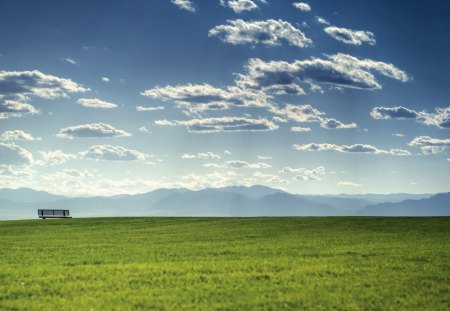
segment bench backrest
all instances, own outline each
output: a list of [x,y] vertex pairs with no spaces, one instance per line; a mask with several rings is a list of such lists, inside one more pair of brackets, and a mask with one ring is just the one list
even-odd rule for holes
[[43,209],[39,209],[38,212],[38,216],[43,217],[47,216],[52,217],[50,216],[57,217],[69,217],[70,215],[70,214],[69,210],[59,210]]

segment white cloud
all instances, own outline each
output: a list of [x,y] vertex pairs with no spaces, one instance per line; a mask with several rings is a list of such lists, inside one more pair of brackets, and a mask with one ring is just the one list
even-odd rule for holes
[[272,174],[268,174],[262,173],[258,171],[253,174],[253,176],[259,179],[263,179],[264,181],[264,182],[276,184],[289,184],[289,181],[284,179],[281,179],[278,175]]
[[33,71],[0,71],[0,118],[19,117],[25,114],[35,114],[39,111],[30,104],[29,105],[30,96],[34,96],[49,99],[53,99],[61,97],[68,97],[68,93],[81,93],[91,90],[76,83],[69,79],[60,78],[55,76],[45,74],[39,71],[35,70]]
[[23,165],[32,164],[33,160],[32,154],[27,150],[21,147],[14,144],[2,143],[0,141],[0,165]]
[[226,164],[229,167],[235,169],[240,169],[244,168],[253,169],[264,169],[272,167],[269,164],[260,162],[261,163],[255,163],[244,161],[236,160],[232,160],[234,161],[227,161]]
[[332,37],[337,40],[351,45],[356,45],[358,46],[364,43],[371,45],[375,45],[376,41],[372,32],[359,30],[353,30],[345,28],[341,28],[333,26],[329,26],[324,29],[325,32]]
[[231,8],[235,13],[241,13],[244,11],[250,11],[258,8],[257,4],[252,0],[220,0],[220,3],[222,6]]
[[311,11],[311,7],[308,3],[302,2],[296,2],[292,4],[293,6],[303,12],[307,12]]
[[406,82],[410,79],[407,73],[403,71],[391,64],[367,59],[359,59],[350,55],[344,54],[336,54],[334,55],[327,55],[326,59],[314,58],[303,60],[297,60],[291,63],[283,61],[270,61],[266,62],[260,59],[250,59],[245,66],[247,73],[238,75],[236,82],[241,88],[264,89],[269,89],[273,87],[283,87],[287,85],[292,85],[307,84],[315,90],[321,90],[321,85],[326,85],[336,88],[349,88],[371,90],[380,90],[382,86],[371,72],[375,72],[382,75],[399,81]]
[[363,185],[352,182],[346,181],[341,181],[339,182],[338,183],[339,186],[348,187],[360,187]]
[[172,3],[177,6],[181,9],[186,10],[191,12],[195,12],[196,10],[196,9],[192,1],[188,0],[171,0]]
[[267,156],[257,155],[257,158],[260,160],[270,160],[273,158],[271,156]]
[[77,100],[77,103],[80,104],[85,107],[94,108],[108,109],[112,109],[117,107],[117,105],[110,102],[108,102],[98,99],[94,98],[90,99],[84,98],[82,98]]
[[314,169],[298,168],[285,167],[279,172],[282,173],[292,173],[297,175],[294,178],[294,180],[315,181],[319,181],[321,180],[321,176],[325,174],[326,171],[324,166],[320,166]]
[[19,140],[32,141],[39,141],[42,139],[39,137],[33,137],[32,134],[27,133],[21,130],[13,130],[11,131],[5,131],[2,135],[1,140],[6,141],[15,141]]
[[355,123],[346,124],[342,122],[332,118],[326,118],[322,120],[320,124],[322,128],[329,129],[348,129],[357,128],[357,124]]
[[142,92],[141,95],[154,99],[165,101],[173,101],[177,104],[177,108],[181,109],[188,115],[198,115],[203,112],[210,110],[223,110],[232,107],[268,107],[272,105],[268,101],[268,96],[264,92],[253,90],[237,88],[238,87],[217,88],[208,84],[188,84],[184,85],[157,87]]
[[410,146],[417,147],[421,148],[422,153],[425,154],[433,154],[440,153],[444,151],[449,147],[450,147],[450,139],[444,139],[432,138],[429,136],[421,136],[414,138],[408,145]]
[[90,147],[87,151],[80,152],[81,158],[86,159],[100,160],[121,161],[144,161],[151,156],[140,152],[136,150],[128,149],[121,146],[105,145],[95,145]]
[[151,131],[147,128],[144,126],[143,126],[138,129],[140,133],[147,134],[151,134]]
[[399,133],[393,133],[392,136],[400,137],[404,137],[406,135]]
[[294,150],[303,151],[328,151],[342,153],[356,153],[379,154],[389,154],[399,156],[404,156],[412,154],[408,150],[392,149],[389,151],[379,149],[371,145],[365,144],[343,145],[338,145],[326,143],[317,144],[315,143],[301,145],[297,144],[293,145]]
[[315,16],[316,20],[319,24],[330,25],[329,21],[324,18],[319,16]]
[[254,119],[243,117],[219,117],[217,118],[194,119],[183,121],[156,120],[154,124],[162,126],[173,126],[178,125],[185,126],[190,133],[203,133],[226,132],[253,131],[269,131],[278,129],[280,127],[273,122],[263,118]]
[[311,128],[309,127],[291,127],[291,131],[294,132],[310,132],[311,130]]
[[207,152],[202,152],[195,154],[184,154],[180,157],[183,159],[196,159],[194,158],[203,159],[219,159],[222,157],[219,155],[209,151]]
[[43,162],[42,164],[54,165],[58,165],[63,164],[69,160],[76,159],[78,155],[66,153],[61,150],[50,150],[48,151],[41,151],[39,152],[41,155],[43,159],[44,164]]
[[414,110],[400,106],[395,106],[393,107],[374,107],[370,113],[373,118],[378,120],[383,119],[414,119],[418,117],[420,113]]
[[235,20],[227,20],[227,24],[216,26],[209,31],[208,36],[217,36],[223,41],[234,45],[245,44],[253,44],[251,45],[261,44],[273,46],[281,45],[280,40],[284,40],[291,45],[302,48],[310,46],[312,42],[300,29],[296,28],[288,22],[281,20],[282,19],[276,20],[272,19],[260,21],[245,21],[241,19]]
[[148,111],[154,111],[162,110],[166,109],[162,106],[146,107],[141,106],[137,106],[136,109],[136,110],[141,112]]
[[436,112],[434,113],[421,113],[421,114],[420,118],[423,120],[419,120],[422,122],[427,125],[431,125],[436,126],[442,129],[450,129],[450,106],[446,108],[436,108]]
[[68,63],[72,65],[78,66],[78,63],[74,60],[70,58],[62,58],[63,61]]
[[108,77],[104,76],[102,78],[101,76],[101,81],[106,82],[110,82],[110,79]]
[[97,123],[90,124],[86,124],[74,126],[67,127],[60,130],[57,136],[61,138],[69,138],[71,139],[77,137],[85,137],[89,138],[100,137],[124,137],[131,136],[131,134],[121,130],[114,128],[111,124]]
[[223,154],[226,155],[232,155],[232,153],[228,150],[224,150]]

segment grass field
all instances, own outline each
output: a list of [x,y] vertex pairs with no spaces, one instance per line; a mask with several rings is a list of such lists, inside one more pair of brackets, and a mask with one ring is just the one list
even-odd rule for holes
[[186,310],[199,309],[276,310],[280,309],[413,310],[450,310],[450,218],[111,218],[11,221],[0,222],[0,310],[52,309],[65,310],[141,309]]

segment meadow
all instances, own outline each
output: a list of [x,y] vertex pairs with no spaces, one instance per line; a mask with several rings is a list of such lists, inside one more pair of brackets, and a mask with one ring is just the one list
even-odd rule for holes
[[105,218],[5,221],[0,221],[0,310],[135,310],[146,309],[169,310],[297,310],[301,309],[390,310],[450,310],[450,218],[373,218],[369,217],[291,218],[150,218]]

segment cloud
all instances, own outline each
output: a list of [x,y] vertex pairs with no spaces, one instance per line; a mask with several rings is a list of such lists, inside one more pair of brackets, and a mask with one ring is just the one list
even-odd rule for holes
[[291,131],[294,132],[310,132],[311,130],[311,128],[309,127],[291,127]]
[[275,114],[283,116],[286,119],[298,122],[316,122],[321,124],[321,127],[328,129],[344,129],[357,128],[357,124],[355,123],[346,124],[333,118],[324,118],[325,113],[318,110],[310,105],[294,105],[288,104],[281,108],[271,107],[269,111]]
[[186,10],[192,12],[196,12],[196,9],[192,1],[188,0],[171,0],[172,3],[177,6],[181,9]]
[[313,169],[299,168],[284,167],[280,172],[281,173],[292,173],[297,175],[294,178],[294,180],[315,181],[320,181],[321,179],[320,175],[321,176],[325,174],[325,167],[321,166],[318,167]]
[[188,115],[197,115],[202,112],[210,110],[221,110],[228,109],[232,107],[268,107],[272,105],[268,101],[268,96],[263,92],[247,89],[243,89],[231,86],[226,88],[217,88],[208,84],[188,84],[184,85],[157,87],[142,92],[141,95],[154,99],[165,101],[173,101],[177,104],[177,108],[181,109]]
[[110,79],[108,77],[104,76],[102,78],[101,76],[101,81],[106,82],[110,82]]
[[220,0],[220,4],[224,7],[228,7],[232,9],[235,13],[240,13],[244,11],[250,11],[258,8],[257,4],[252,0]]
[[330,25],[329,21],[324,18],[319,16],[315,16],[316,21],[320,24],[329,25]]
[[262,21],[245,21],[241,19],[235,20],[227,20],[227,24],[216,26],[209,31],[207,35],[219,37],[224,42],[235,45],[244,44],[253,44],[251,45],[262,44],[272,46],[276,46],[281,45],[280,40],[284,40],[291,45],[301,48],[307,47],[312,44],[312,40],[306,37],[304,33],[289,23],[280,19],[278,20],[271,19]]
[[404,137],[406,135],[399,133],[393,133],[392,136],[400,137]]
[[309,4],[304,2],[296,2],[292,4],[293,6],[303,12],[307,12],[311,11],[311,8]]
[[151,131],[147,128],[144,126],[143,126],[138,129],[140,133],[147,134],[151,134]]
[[76,159],[77,155],[76,154],[72,154],[66,153],[61,150],[51,150],[47,151],[41,151],[39,152],[41,155],[43,159],[43,164],[54,165],[58,165],[66,163],[69,160]]
[[97,123],[93,123],[91,124],[87,124],[72,126],[65,128],[61,129],[57,136],[61,138],[69,138],[71,139],[77,137],[85,137],[89,138],[100,137],[107,137],[105,138],[114,137],[124,137],[131,136],[131,134],[121,130],[114,128],[111,124]]
[[418,122],[422,124],[428,125],[435,126],[442,129],[450,129],[450,106],[445,108],[436,108],[435,112],[429,113],[425,111],[420,111],[420,112],[407,108],[400,106],[393,107],[377,107],[373,108],[371,112],[371,116],[375,119],[397,119],[401,120],[408,119],[414,119]]
[[268,164],[260,162],[261,163],[253,163],[245,161],[235,160],[233,161],[227,161],[226,164],[229,167],[235,169],[240,169],[244,168],[253,169],[262,169],[269,168],[272,166]]
[[340,186],[347,187],[360,187],[363,185],[355,183],[346,181],[342,181],[338,182],[339,187]]
[[348,129],[357,128],[357,124],[355,123],[345,124],[342,122],[332,118],[325,118],[327,119],[323,119],[320,124],[322,128],[329,129]]
[[400,106],[396,106],[394,107],[374,107],[370,113],[373,118],[378,120],[383,119],[414,119],[418,117],[419,116],[419,112]]
[[332,37],[337,40],[343,42],[347,44],[360,46],[364,43],[371,45],[375,45],[376,41],[372,32],[358,30],[358,31],[345,28],[341,28],[333,26],[329,26],[324,29],[325,32]]
[[183,154],[181,157],[181,159],[196,159],[194,158],[203,159],[219,159],[222,157],[219,155],[209,151],[207,152],[203,152],[195,154]]
[[6,141],[15,141],[19,140],[32,141],[39,141],[42,139],[39,137],[33,137],[32,135],[21,130],[14,130],[10,131],[5,131],[2,135],[1,140]]
[[270,160],[273,158],[270,156],[265,156],[257,155],[257,158],[260,160]]
[[30,96],[34,96],[47,99],[53,99],[61,97],[67,98],[69,93],[81,93],[91,90],[76,83],[69,79],[60,78],[55,76],[45,74],[39,71],[35,70],[33,71],[0,71],[0,118],[19,117],[25,114],[35,114],[39,111],[29,104]]
[[128,149],[120,146],[106,145],[95,145],[90,147],[87,151],[79,152],[82,159],[104,160],[117,161],[144,161],[151,156],[140,152],[136,150]]
[[262,179],[266,182],[276,184],[289,184],[289,181],[287,180],[281,179],[278,175],[261,173],[262,172],[255,172],[253,175],[254,177]]
[[109,102],[103,101],[99,99],[94,98],[90,99],[84,98],[82,98],[77,100],[77,103],[80,104],[85,107],[94,108],[108,109],[112,109],[117,107],[117,105]]
[[78,64],[75,60],[68,58],[62,58],[63,61],[68,63],[72,65],[78,66]]
[[365,144],[343,145],[338,145],[326,143],[317,144],[315,143],[308,144],[301,145],[297,144],[293,144],[293,150],[304,151],[325,151],[343,153],[356,153],[379,154],[389,154],[393,155],[400,156],[410,155],[410,152],[406,150],[395,149],[391,149],[390,151],[379,149],[371,145]]
[[321,86],[328,86],[336,88],[348,88],[368,90],[377,90],[382,89],[382,86],[375,77],[372,72],[403,82],[407,82],[410,78],[407,73],[403,71],[391,64],[367,59],[360,59],[350,55],[344,54],[337,54],[333,55],[327,55],[325,59],[318,58],[314,57],[306,60],[297,60],[291,63],[283,61],[270,61],[266,62],[260,59],[250,59],[245,66],[247,73],[237,75],[236,84],[242,88],[263,89],[269,89],[273,87],[280,87],[291,85],[308,84],[314,90],[322,90]]
[[444,139],[432,138],[429,136],[421,136],[414,138],[408,145],[410,146],[417,147],[421,148],[422,153],[425,154],[433,154],[440,153],[444,151],[449,147],[450,147],[450,139]]
[[27,150],[14,144],[2,143],[0,141],[0,165],[27,165],[33,163],[33,157],[31,153]]
[[166,109],[162,106],[146,107],[141,106],[138,106],[137,105],[136,110],[141,112],[150,111],[154,111],[162,110]]
[[263,118],[255,119],[244,117],[219,117],[217,118],[193,119],[185,121],[156,120],[154,124],[162,126],[172,126],[179,125],[187,127],[188,131],[192,133],[203,133],[226,132],[253,131],[271,131],[279,128],[279,126],[271,121]]

